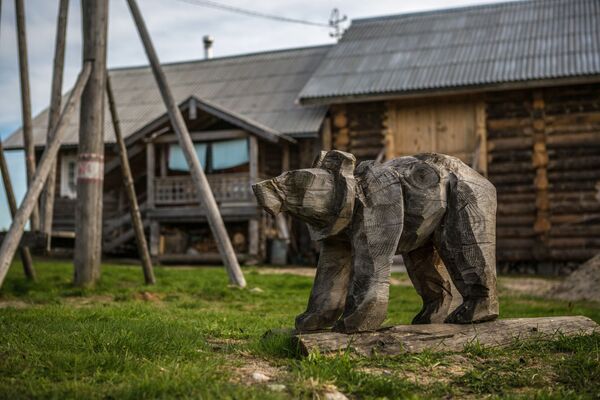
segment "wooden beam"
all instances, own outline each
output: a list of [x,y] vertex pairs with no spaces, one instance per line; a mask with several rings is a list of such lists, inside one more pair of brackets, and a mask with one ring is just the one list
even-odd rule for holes
[[155,144],[149,141],[146,145],[146,180],[147,180],[146,184],[147,204],[149,209],[153,209],[155,206],[155,164],[156,160],[155,153]]
[[[209,141],[243,138],[250,136],[247,131],[234,129],[232,130],[218,130],[210,131],[190,132],[190,136],[194,142]],[[175,134],[171,133],[172,134],[164,134],[158,137],[153,140],[154,143],[178,143],[178,139]]]
[[83,89],[90,76],[91,70],[91,63],[85,62],[82,70],[62,112],[53,135],[53,139],[44,152],[33,180],[27,191],[24,199],[14,217],[10,228],[0,248],[0,287],[5,278],[21,238],[23,234],[24,228],[31,215],[40,195],[50,171],[50,167],[55,160],[62,142],[66,133],[66,129],[74,113],[76,104],[79,102]]
[[[14,218],[17,211],[17,204],[8,168],[6,161],[2,144],[2,140],[0,140],[0,172],[2,176],[6,196],[12,218]],[[20,256],[23,266],[25,275],[28,280],[36,280],[36,275],[29,248],[25,246],[20,246]]]
[[119,154],[123,176],[125,192],[129,203],[130,214],[139,254],[141,259],[142,267],[146,284],[153,284],[156,282],[150,255],[144,231],[144,226],[136,195],[134,183],[128,158],[125,143],[122,134],[117,110],[111,84],[110,77],[106,76],[106,90],[108,97],[109,108],[116,138],[119,148]]
[[557,335],[571,336],[588,335],[600,331],[600,326],[590,319],[582,316],[566,316],[561,317],[521,318],[499,320],[477,324],[467,324],[463,325],[449,324],[399,325],[372,332],[365,332],[354,334],[348,334],[332,332],[302,333],[294,335],[293,339],[305,355],[317,351],[322,354],[343,351],[350,349],[361,355],[369,357],[380,355],[396,355],[408,353],[418,353],[426,350],[447,352],[452,351],[463,351],[466,346],[476,343],[488,347],[504,347],[512,344],[517,340],[559,337]]
[[91,62],[92,68],[91,75],[82,94],[81,100],[79,133],[76,220],[75,229],[76,235],[74,253],[74,284],[78,286],[91,286],[100,278],[102,239],[102,223],[104,164],[104,100],[106,81],[106,47],[108,16],[108,1],[82,1],[83,52],[83,60]]
[[[30,91],[26,31],[25,13],[23,0],[15,0],[15,8],[18,46],[18,53],[21,93],[22,123],[23,144],[25,149],[27,181],[29,187],[31,185],[36,168],[34,144],[32,130],[31,100]],[[30,228],[33,232],[39,230],[39,209],[36,203],[31,213]]]
[[477,149],[475,153],[477,169],[483,175],[487,177],[488,173],[487,157],[488,151],[486,121],[486,108],[485,101],[481,100],[476,103],[475,119],[476,118],[475,124],[476,128],[477,145]]
[[[60,114],[64,66],[66,34],[69,0],[60,0],[57,26],[54,59],[53,74],[51,86],[51,97],[48,115],[47,138],[47,144],[51,142],[53,132]],[[45,189],[42,196],[41,231],[47,235],[46,251],[49,252],[51,248],[53,212],[56,180],[56,163],[53,163],[47,180]]]
[[128,0],[128,4],[153,71],[158,86],[164,102],[173,128],[178,137],[180,145],[183,151],[198,192],[199,201],[206,210],[210,226],[224,263],[228,272],[230,281],[237,286],[245,287],[246,283],[235,254],[212,192],[198,158],[184,120],[168,85],[165,74],[159,61],[141,13],[135,0]]

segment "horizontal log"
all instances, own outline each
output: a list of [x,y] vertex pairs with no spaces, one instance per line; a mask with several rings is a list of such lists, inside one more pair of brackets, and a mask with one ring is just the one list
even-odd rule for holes
[[550,210],[555,214],[561,214],[563,213],[568,214],[577,213],[575,214],[600,213],[600,201],[595,200],[591,201],[584,201],[573,200],[569,201],[550,201]]
[[497,130],[504,129],[517,129],[525,127],[530,127],[532,123],[531,117],[526,117],[524,118],[514,118],[492,119],[488,118],[487,122],[486,120],[487,129]]
[[529,172],[533,172],[534,167],[533,166],[531,160],[526,161],[520,161],[498,162],[492,163],[488,165],[488,174],[492,175],[499,174],[516,173]]
[[547,167],[549,171],[553,171],[568,170],[586,168],[600,168],[600,153],[592,156],[582,156],[574,154],[570,157],[558,156],[551,155],[549,162]]
[[469,325],[446,324],[402,325],[386,328],[373,332],[365,332],[353,334],[347,334],[332,332],[323,332],[300,334],[295,334],[292,338],[304,355],[316,352],[324,354],[350,350],[367,357],[382,355],[388,356],[426,351],[458,352],[464,350],[469,344],[477,343],[486,347],[504,347],[513,344],[515,340],[540,339],[547,339],[562,335],[566,336],[587,335],[600,331],[600,327],[591,319],[581,316],[525,318],[508,319]]
[[497,211],[498,215],[508,215],[533,214],[536,210],[536,205],[534,200],[530,202],[518,203],[506,203],[498,202]]
[[492,139],[488,139],[487,146],[489,152],[496,152],[510,150],[514,150],[527,149],[533,147],[533,137],[529,136],[520,136],[522,137]]
[[548,173],[548,177],[551,182],[554,181],[560,182],[561,181],[581,181],[590,180],[594,181],[600,180],[600,168],[594,168],[588,170],[582,169],[566,171],[553,171]]
[[549,249],[547,256],[548,260],[557,261],[569,261],[573,262],[586,261],[600,252],[600,246],[595,248],[577,249]]
[[501,238],[528,238],[537,236],[536,232],[534,231],[532,227],[498,227],[496,233],[498,240]]
[[570,134],[559,134],[548,136],[546,140],[548,148],[555,147],[572,147],[585,146],[600,147],[600,132],[586,132],[588,133]]
[[525,238],[509,238],[497,237],[497,247],[501,249],[526,249],[530,248],[536,244],[536,240],[535,237]]
[[551,237],[553,238],[548,239],[548,247],[557,249],[564,248],[570,248],[574,249],[583,248],[600,248],[600,238],[594,237],[561,237],[557,238]]
[[499,186],[511,184],[516,184],[531,183],[534,181],[535,175],[534,171],[532,169],[528,171],[523,171],[519,173],[495,174],[489,173],[488,178],[494,185]]
[[557,215],[553,214],[551,215],[550,220],[553,225],[570,224],[581,224],[592,221],[596,222],[600,221],[600,213],[594,213],[584,214],[574,213],[572,214],[561,214]]
[[[549,232],[550,237],[600,237],[600,225],[580,224],[575,225],[558,225],[552,226]],[[600,220],[597,222],[600,223]]]
[[535,259],[533,252],[533,249],[507,249],[497,248],[497,261],[502,262],[507,262],[534,261]]
[[535,214],[529,215],[498,215],[497,220],[497,226],[509,227],[522,226],[530,226],[532,227],[535,221]]

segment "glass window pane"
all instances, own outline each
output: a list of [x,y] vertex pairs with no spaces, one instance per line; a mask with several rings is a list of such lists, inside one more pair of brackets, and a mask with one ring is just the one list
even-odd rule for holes
[[[174,144],[169,146],[168,169],[176,171],[189,171],[189,168],[182,150],[178,144]],[[201,165],[204,170],[206,163],[207,143],[194,143],[195,150]]]
[[212,143],[212,169],[215,170],[231,168],[245,164],[249,162],[248,139],[234,139],[236,140],[231,140],[216,142]]

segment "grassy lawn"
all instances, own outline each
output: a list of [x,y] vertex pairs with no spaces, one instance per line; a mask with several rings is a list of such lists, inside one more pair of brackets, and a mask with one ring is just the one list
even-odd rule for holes
[[[247,290],[228,288],[226,273],[220,268],[173,269],[159,267],[156,272],[158,284],[153,287],[143,286],[140,268],[130,266],[104,265],[101,283],[93,290],[76,289],[70,286],[72,270],[70,263],[38,261],[36,266],[40,282],[31,285],[23,279],[20,265],[14,264],[0,293],[0,398],[224,398],[320,398],[334,386],[350,398],[496,398],[600,398],[600,335],[516,344],[503,350],[470,346],[461,353],[428,353],[365,360],[347,353],[327,357],[316,354],[301,359],[284,334],[264,341],[260,337],[267,329],[293,326],[294,316],[304,310],[312,282],[310,277],[276,274],[262,274],[258,268],[246,268]],[[599,304],[561,302],[514,294],[505,289],[501,293],[501,318],[581,314],[600,322]],[[388,324],[408,323],[420,308],[420,302],[413,288],[405,284],[406,276],[394,275],[399,284],[392,286]],[[272,378],[268,383],[257,383],[251,376],[256,370]]]

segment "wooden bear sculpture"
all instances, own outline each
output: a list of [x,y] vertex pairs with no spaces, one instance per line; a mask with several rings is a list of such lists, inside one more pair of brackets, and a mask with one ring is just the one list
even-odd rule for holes
[[[403,256],[410,279],[423,300],[423,307],[413,320],[413,324],[436,323],[467,323],[494,320],[499,314],[496,288],[495,247],[496,190],[491,183],[458,159],[446,155],[430,153],[401,157],[382,163],[364,161],[355,168],[355,158],[352,154],[334,150],[322,153],[311,168],[286,172],[275,178],[255,184],[253,189],[260,205],[273,215],[283,211],[307,223],[312,239],[321,242],[321,251],[314,283],[306,312],[296,317],[296,330],[307,331],[331,328],[344,332],[376,330],[386,318],[389,293],[389,279],[393,256],[399,253]],[[451,285],[448,275],[463,298],[462,304],[450,313]]]

